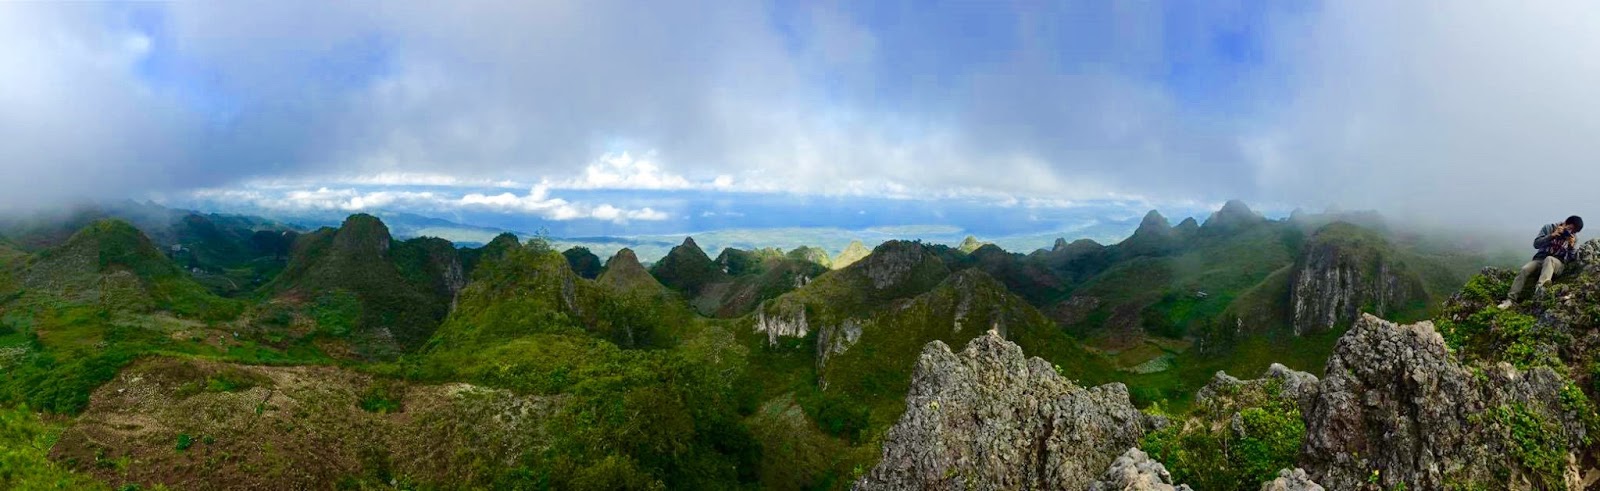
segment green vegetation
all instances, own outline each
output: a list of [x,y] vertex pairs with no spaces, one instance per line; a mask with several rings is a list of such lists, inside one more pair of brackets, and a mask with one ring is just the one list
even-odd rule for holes
[[380,413],[395,413],[402,411],[402,402],[406,388],[404,384],[389,380],[376,380],[361,395],[359,405],[364,411]]
[[[1293,467],[1304,439],[1306,429],[1299,410],[1289,401],[1279,396],[1277,387],[1269,385],[1262,396],[1251,397],[1235,394],[1236,400],[1243,401],[1243,406],[1226,405],[1221,409],[1177,419],[1167,427],[1147,434],[1140,446],[1154,458],[1162,462],[1173,476],[1174,482],[1187,483],[1199,489],[1221,489],[1254,490],[1260,488],[1260,483],[1274,478],[1280,469]],[[1229,422],[1236,413],[1239,423],[1237,427]]]
[[602,271],[603,267],[599,257],[597,256],[587,248],[579,246],[571,248],[563,252],[563,253],[573,271],[581,277],[588,279],[594,279],[598,277]]
[[709,258],[691,238],[686,238],[683,244],[673,248],[667,255],[650,267],[650,272],[664,285],[675,290],[686,292],[690,295],[696,295],[707,285],[723,280],[724,274],[720,267]]
[[1536,487],[1543,489],[1552,489],[1563,485],[1563,474],[1566,462],[1567,444],[1560,430],[1538,413],[1521,404],[1495,406],[1486,412],[1486,419],[1494,423],[1503,431],[1511,453],[1516,460],[1529,474],[1529,478]]
[[[377,358],[390,357],[402,350],[420,345],[430,336],[449,309],[450,291],[445,283],[445,271],[459,262],[450,243],[437,239],[420,238],[401,242],[393,241],[383,223],[371,215],[353,215],[338,229],[324,229],[300,236],[283,273],[262,289],[275,296],[291,298],[308,297],[317,301],[318,314],[330,304],[344,313],[357,310],[355,326],[347,332],[358,353]],[[348,300],[339,297],[346,294],[354,296],[360,306],[350,310]],[[339,318],[329,330],[345,331],[345,319]],[[378,332],[385,332],[389,336],[375,337]]]
[[1564,336],[1550,327],[1539,323],[1532,316],[1512,310],[1504,310],[1490,305],[1460,321],[1441,319],[1435,325],[1450,347],[1465,358],[1479,360],[1504,361],[1524,370],[1536,366],[1565,367],[1554,348],[1564,341]]
[[[1191,410],[1193,394],[1217,370],[1257,374],[1273,362],[1319,373],[1341,329],[1296,336],[1289,329],[1292,276],[1312,243],[1354,248],[1350,261],[1394,260],[1423,276],[1430,298],[1405,310],[1431,309],[1456,265],[1434,265],[1387,237],[1337,223],[1311,235],[1299,224],[1233,217],[1206,228],[1154,221],[1126,244],[1106,247],[1080,241],[1027,257],[972,241],[960,248],[892,240],[868,254],[858,242],[830,262],[822,249],[725,251],[713,262],[689,239],[647,272],[627,250],[601,268],[586,248],[555,252],[546,240],[501,235],[482,248],[458,250],[441,239],[395,240],[376,217],[355,214],[340,227],[294,235],[214,216],[183,218],[168,244],[183,244],[170,254],[126,222],[94,222],[56,247],[31,255],[0,247],[0,404],[24,404],[44,414],[76,414],[89,407],[92,393],[128,367],[180,359],[171,394],[188,405],[227,400],[234,416],[268,420],[286,407],[255,395],[288,391],[296,375],[272,375],[232,364],[339,365],[352,371],[334,407],[364,421],[423,419],[441,400],[426,384],[468,384],[549,406],[473,408],[507,419],[534,413],[543,430],[484,456],[464,448],[447,458],[471,470],[461,481],[433,482],[433,474],[401,475],[399,458],[379,448],[360,448],[361,473],[343,479],[350,487],[466,487],[528,489],[638,489],[845,488],[876,462],[886,430],[900,417],[918,353],[933,339],[958,348],[992,327],[1081,385],[1126,381],[1136,402],[1181,412],[1185,421],[1149,435],[1143,445],[1180,479],[1203,489],[1233,488],[1269,478],[1292,462],[1306,431],[1294,406],[1271,397],[1227,409],[1239,417],[1238,429]],[[1441,327],[1457,351],[1495,355],[1524,367],[1560,363],[1539,350],[1555,341],[1522,313],[1479,309]],[[176,426],[154,439],[171,458],[224,460],[233,437],[204,426]],[[757,317],[807,323],[805,336],[771,338],[752,329]],[[39,479],[76,479],[47,463],[45,447],[26,452]],[[1588,398],[1574,385],[1561,394],[1564,409],[1593,414]],[[1473,278],[1464,295],[1495,297],[1501,281]],[[489,442],[452,422],[427,422],[463,441]],[[1073,298],[1092,298],[1078,313],[1065,305]],[[0,413],[0,425],[18,425],[13,413]],[[1518,428],[1519,415],[1506,413],[1504,427]],[[114,402],[101,393],[94,411]],[[1531,453],[1528,468],[1546,465]]]
[[13,408],[0,409],[0,488],[22,490],[47,489],[65,489],[84,490],[109,489],[104,485],[85,476],[74,473],[48,458],[48,453],[59,437],[62,427],[59,423],[53,423],[30,410],[26,405]]

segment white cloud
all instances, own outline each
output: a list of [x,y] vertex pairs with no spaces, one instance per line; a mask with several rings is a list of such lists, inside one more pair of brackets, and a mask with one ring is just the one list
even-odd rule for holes
[[683,177],[663,171],[659,165],[653,161],[654,155],[649,153],[637,158],[628,152],[604,154],[596,161],[587,165],[581,176],[574,179],[553,183],[552,187],[564,189],[623,189],[668,190],[689,189],[699,187]]
[[670,218],[667,214],[648,207],[637,209],[624,209],[608,204],[591,205],[570,202],[566,200],[549,196],[549,188],[543,184],[534,187],[525,195],[518,195],[511,193],[488,195],[477,193],[468,194],[447,205],[453,207],[485,209],[505,213],[523,213],[532,214],[555,220],[591,219],[608,221],[620,224],[635,220],[646,221],[656,221]]
[[271,187],[236,189],[203,189],[189,193],[189,198],[207,203],[222,204],[236,208],[242,206],[277,212],[334,211],[355,212],[393,210],[421,213],[434,213],[473,210],[512,214],[526,214],[553,220],[598,220],[622,224],[632,221],[658,221],[670,218],[670,214],[647,207],[631,209],[604,203],[594,204],[575,202],[549,196],[549,187],[541,185],[532,188],[524,196],[508,192],[493,194],[473,192],[460,195],[430,191],[407,191],[320,187],[312,189]]

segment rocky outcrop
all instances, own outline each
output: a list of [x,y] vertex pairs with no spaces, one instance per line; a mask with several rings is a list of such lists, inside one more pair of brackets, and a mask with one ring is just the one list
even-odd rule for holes
[[1304,469],[1296,468],[1282,470],[1276,479],[1264,483],[1260,491],[1324,491],[1323,487],[1312,481]]
[[1267,401],[1254,399],[1274,398],[1287,401],[1304,413],[1314,401],[1317,393],[1319,380],[1311,374],[1290,369],[1274,362],[1260,378],[1249,380],[1241,380],[1220,371],[1216,373],[1211,381],[1196,394],[1196,406],[1202,413],[1231,414],[1244,407],[1260,407]]
[[[856,265],[870,281],[873,288],[877,290],[903,289],[922,290],[931,284],[918,288],[916,284],[931,280],[935,282],[948,272],[948,268],[936,257],[928,252],[921,243],[902,241],[890,241],[881,245]],[[921,276],[928,276],[931,272],[940,278],[917,278]]]
[[1387,490],[1403,484],[1410,489],[1443,489],[1452,484],[1477,484],[1487,489],[1517,487],[1555,488],[1577,484],[1576,462],[1581,462],[1583,443],[1590,438],[1583,420],[1592,409],[1570,410],[1562,406],[1578,403],[1563,393],[1571,381],[1544,367],[1520,372],[1503,363],[1487,369],[1468,368],[1456,360],[1431,322],[1400,326],[1366,314],[1339,341],[1306,419],[1307,428],[1301,463],[1317,481],[1331,489],[1358,489],[1371,482]]
[[1418,277],[1408,272],[1404,264],[1394,259],[1386,241],[1375,233],[1347,223],[1335,223],[1320,230],[1305,246],[1292,281],[1292,304],[1293,326],[1296,334],[1325,331],[1351,322],[1364,310],[1382,316],[1426,299],[1426,293]]
[[1150,459],[1146,453],[1136,448],[1132,448],[1115,460],[1110,468],[1096,481],[1089,486],[1089,491],[1192,491],[1187,485],[1173,486],[1170,475],[1162,464]]
[[756,332],[766,334],[770,346],[777,346],[779,339],[784,337],[803,338],[810,332],[810,326],[806,317],[806,309],[803,304],[788,297],[783,297],[765,303],[757,309],[757,316],[754,328]]
[[906,412],[885,437],[882,461],[855,486],[856,490],[943,489],[1051,489],[1084,490],[1111,465],[1117,454],[1136,445],[1152,421],[1131,404],[1125,386],[1114,383],[1085,390],[1057,374],[1043,359],[1025,357],[1021,348],[992,331],[971,341],[959,356],[940,340],[926,344],[919,358],[906,403]]
[[821,328],[818,332],[817,341],[817,373],[824,373],[828,359],[844,353],[858,342],[863,331],[863,324],[853,319],[847,319],[839,325]]

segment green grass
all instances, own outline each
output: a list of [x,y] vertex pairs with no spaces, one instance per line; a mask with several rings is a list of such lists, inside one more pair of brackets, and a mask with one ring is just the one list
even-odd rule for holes
[[1216,371],[1224,371],[1233,375],[1248,378],[1264,373],[1272,363],[1281,363],[1289,368],[1321,375],[1325,370],[1326,362],[1343,330],[1310,334],[1297,337],[1287,333],[1266,333],[1246,338],[1225,352],[1211,353],[1196,349],[1191,349],[1175,356],[1173,369],[1151,374],[1137,374],[1117,373],[1093,382],[1100,383],[1119,381],[1127,385],[1136,404],[1143,406],[1159,403],[1173,411],[1182,412],[1192,404],[1196,391],[1210,381]]
[[66,467],[49,459],[48,454],[64,428],[62,422],[43,418],[25,406],[0,408],[0,488],[22,490],[49,489],[97,490],[110,488],[86,476],[74,473]]

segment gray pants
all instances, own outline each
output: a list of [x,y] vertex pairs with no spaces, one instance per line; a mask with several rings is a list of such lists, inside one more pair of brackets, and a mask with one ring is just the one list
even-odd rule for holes
[[1534,260],[1527,263],[1522,267],[1511,288],[1509,298],[1516,299],[1525,287],[1527,278],[1535,272],[1539,272],[1538,287],[1542,287],[1548,284],[1555,275],[1560,274],[1564,267],[1563,263],[1555,257],[1547,257],[1542,260]]

